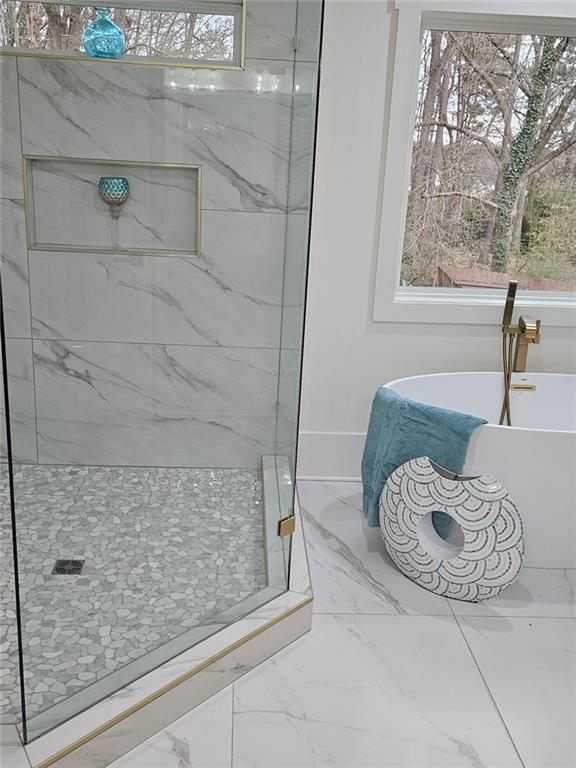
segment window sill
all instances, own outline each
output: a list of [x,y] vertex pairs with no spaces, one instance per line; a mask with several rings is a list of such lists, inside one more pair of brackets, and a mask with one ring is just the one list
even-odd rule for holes
[[[373,321],[378,322],[397,322],[496,325],[500,325],[506,292],[497,290],[472,291],[455,288],[398,288],[392,296],[384,297],[376,295],[374,302]],[[516,312],[532,315],[546,326],[576,327],[576,293],[554,294],[547,292],[525,292],[519,294],[515,304]]]
[[80,61],[94,63],[132,65],[138,65],[175,68],[220,70],[243,70],[245,65],[234,61],[226,62],[170,57],[148,56],[141,56],[126,54],[116,58],[93,57],[79,51],[67,51],[25,48],[14,48],[0,47],[0,56],[7,56],[28,57],[51,60]]

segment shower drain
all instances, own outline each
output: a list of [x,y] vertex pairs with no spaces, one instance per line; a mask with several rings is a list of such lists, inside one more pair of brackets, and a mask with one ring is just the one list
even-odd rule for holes
[[62,560],[57,560],[52,571],[52,574],[63,575],[77,575],[81,573],[85,562],[85,560],[71,559],[60,559]]

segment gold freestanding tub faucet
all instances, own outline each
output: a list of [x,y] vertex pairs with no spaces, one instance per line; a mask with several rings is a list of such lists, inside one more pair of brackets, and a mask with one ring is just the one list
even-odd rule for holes
[[518,281],[509,281],[507,294],[502,322],[502,349],[504,384],[504,395],[499,424],[503,424],[506,417],[506,424],[511,425],[510,404],[509,394],[511,387],[511,378],[512,372],[525,372],[527,363],[528,345],[532,343],[538,344],[540,340],[540,320],[535,320],[529,316],[520,316],[517,325],[512,325],[512,318]]
[[513,372],[525,372],[526,368],[528,349],[528,345],[532,343],[538,344],[540,340],[540,320],[534,320],[528,316],[520,316],[518,323],[518,330],[516,334],[516,341],[513,365]]

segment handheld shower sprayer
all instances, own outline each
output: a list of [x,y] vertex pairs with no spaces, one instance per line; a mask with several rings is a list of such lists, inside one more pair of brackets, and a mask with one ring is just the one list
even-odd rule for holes
[[518,285],[518,281],[510,280],[508,286],[502,322],[502,331],[506,333],[506,330],[511,324],[515,300]]

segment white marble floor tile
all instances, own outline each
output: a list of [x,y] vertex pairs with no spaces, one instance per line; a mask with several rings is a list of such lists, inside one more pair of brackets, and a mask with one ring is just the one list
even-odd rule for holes
[[520,573],[517,580],[500,595],[481,603],[471,603],[454,600],[449,601],[455,614],[463,616],[526,617],[576,618],[576,570],[523,568]]
[[576,762],[576,622],[572,619],[467,617],[459,620],[477,662],[526,768],[574,768]]
[[110,768],[229,768],[231,763],[232,725],[232,685],[206,701],[165,729],[111,764]]
[[446,600],[421,588],[399,573],[386,552],[379,528],[369,528],[362,515],[360,485],[355,483],[328,483],[302,482],[298,485],[315,598],[314,609],[316,613],[363,613],[449,615],[451,610]]
[[357,616],[316,616],[312,633],[278,654],[240,680],[235,686],[233,758],[234,768],[315,768],[329,765],[349,768],[388,767],[515,768],[520,762],[454,619],[445,617]]
[[4,768],[29,768],[29,763],[24,748],[23,748],[17,731],[15,725],[0,725],[0,765]]

